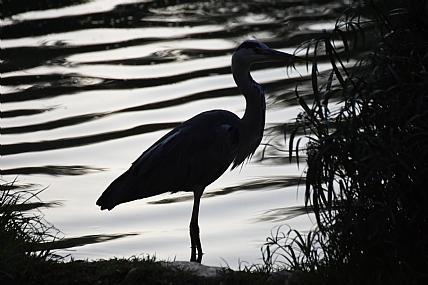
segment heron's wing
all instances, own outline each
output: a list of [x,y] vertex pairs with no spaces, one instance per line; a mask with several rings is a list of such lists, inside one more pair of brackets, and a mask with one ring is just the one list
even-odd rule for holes
[[236,155],[237,151],[239,135],[239,118],[232,113],[220,110],[202,113],[183,123],[161,138],[141,155],[130,168],[110,185],[97,202],[103,208],[111,209],[118,204],[159,194],[166,192],[191,191],[196,187],[205,187],[215,180],[229,167]]

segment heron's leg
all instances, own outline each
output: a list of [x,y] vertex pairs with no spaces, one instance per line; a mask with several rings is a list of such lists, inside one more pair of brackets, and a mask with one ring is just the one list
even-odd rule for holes
[[190,226],[191,251],[191,256],[190,261],[201,263],[202,259],[202,254],[203,256],[202,250],[199,231],[198,220],[200,200],[204,189],[202,187],[202,190],[197,191],[194,191],[194,201],[191,219]]

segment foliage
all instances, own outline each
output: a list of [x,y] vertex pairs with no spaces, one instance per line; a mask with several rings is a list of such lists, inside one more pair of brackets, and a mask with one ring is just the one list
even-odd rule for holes
[[[300,127],[294,130],[290,137],[290,154],[299,132],[304,131],[309,141],[307,146],[306,204],[311,206],[317,221],[318,229],[305,237],[299,234],[291,239],[290,234],[268,239],[267,246],[283,247],[287,267],[323,276],[326,284],[419,284],[428,277],[428,135],[428,22],[423,0],[405,2],[388,2],[392,7],[388,16],[371,1],[364,1],[364,11],[355,7],[346,11],[337,22],[335,28],[302,46],[309,53],[313,52],[312,73],[313,102],[311,106],[297,94],[304,111],[298,118]],[[352,68],[346,61],[373,35],[378,35],[377,42],[369,53],[363,55]],[[333,68],[325,81],[319,82],[317,66],[323,52]],[[342,100],[334,104],[330,102],[331,95],[340,93]],[[372,13],[369,20],[361,16],[369,7]],[[294,150],[297,155],[301,149],[298,142]]]
[[311,231],[308,235],[304,235],[297,231],[291,229],[286,233],[282,232],[280,227],[278,227],[276,233],[267,238],[267,242],[262,253],[265,266],[271,272],[283,267],[294,272],[303,272],[307,273],[315,271],[323,265],[325,254],[328,254],[328,250],[322,252],[324,241],[322,240],[323,236],[319,233],[321,232]]
[[[19,284],[26,280],[31,280],[33,276],[37,274],[38,265],[50,259],[59,259],[49,250],[49,246],[59,232],[53,226],[46,222],[40,212],[28,211],[36,208],[39,203],[35,206],[31,201],[35,199],[38,193],[32,193],[28,191],[16,189],[13,182],[2,184],[0,188],[0,278],[2,282]],[[42,243],[45,247],[39,247]]]
[[66,285],[70,285],[101,284],[105,285],[114,284],[172,284],[179,285],[204,284],[208,285],[221,284],[266,284],[266,280],[270,275],[265,272],[251,271],[246,269],[236,272],[225,269],[222,275],[218,277],[208,278],[199,276],[190,270],[174,268],[170,266],[165,266],[153,256],[143,255],[126,258],[113,258],[106,260],[99,260],[93,261],[72,259],[68,262],[48,261],[38,265],[39,272],[35,278],[29,281],[25,281],[25,284]]

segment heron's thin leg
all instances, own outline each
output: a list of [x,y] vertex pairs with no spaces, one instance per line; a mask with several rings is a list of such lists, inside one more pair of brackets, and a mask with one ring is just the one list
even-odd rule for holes
[[199,210],[200,200],[201,197],[204,189],[203,189],[199,191],[194,191],[194,200],[192,213],[190,225],[190,229],[191,249],[191,257],[190,261],[201,263],[203,254],[200,239],[198,221]]

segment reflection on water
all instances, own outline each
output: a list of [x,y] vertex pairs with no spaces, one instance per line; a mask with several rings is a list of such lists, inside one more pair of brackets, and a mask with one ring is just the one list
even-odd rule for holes
[[[76,257],[94,258],[131,255],[141,253],[155,254],[162,259],[174,258],[186,260],[188,255],[188,224],[191,206],[188,194],[165,195],[124,205],[108,213],[100,213],[94,201],[109,183],[162,134],[193,115],[209,109],[228,109],[242,116],[244,101],[233,81],[230,72],[230,56],[238,44],[245,39],[256,38],[277,49],[292,53],[299,44],[319,33],[315,27],[333,26],[337,16],[345,8],[341,1],[278,1],[272,2],[212,1],[84,1],[32,1],[26,7],[6,0],[2,22],[1,107],[1,176],[11,182],[17,175],[22,186],[36,184],[49,187],[40,195],[44,202],[62,200],[65,206],[43,210],[47,219],[75,242],[73,246],[87,244],[73,252]],[[295,100],[295,85],[299,85],[300,95],[310,96],[310,86],[305,66],[286,71],[281,64],[262,64],[253,67],[253,76],[263,87],[267,96],[267,122],[264,142],[250,164],[239,170],[228,173],[208,188],[202,202],[200,224],[206,252],[204,263],[218,265],[223,257],[233,268],[238,259],[254,263],[261,257],[259,248],[270,231],[285,214],[297,217],[287,221],[295,228],[308,229],[311,223],[301,210],[303,194],[297,191],[301,174],[296,165],[289,163],[283,136],[284,129],[293,127],[288,122],[300,112]]]

